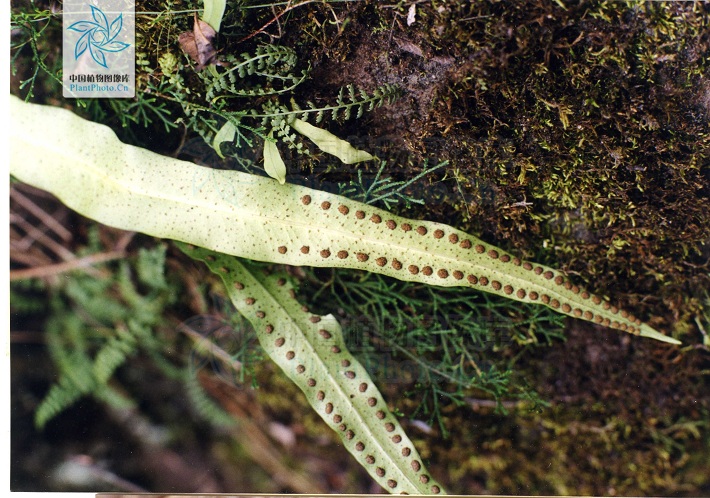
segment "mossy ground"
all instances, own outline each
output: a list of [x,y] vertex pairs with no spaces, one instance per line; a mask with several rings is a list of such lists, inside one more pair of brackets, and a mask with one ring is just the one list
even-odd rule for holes
[[[224,53],[248,51],[261,41],[291,46],[312,66],[311,78],[296,89],[296,100],[332,101],[340,86],[353,83],[370,90],[387,82],[403,89],[403,98],[356,121],[327,123],[341,137],[353,137],[390,160],[389,177],[406,180],[419,172],[423,159],[448,160],[450,165],[414,186],[409,194],[427,203],[400,208],[408,216],[446,222],[530,259],[562,268],[589,288],[612,297],[657,328],[678,337],[685,345],[677,348],[626,336],[579,321],[567,321],[566,341],[523,351],[515,345],[494,354],[515,357],[516,382],[525,383],[550,404],[546,407],[510,402],[505,414],[495,411],[479,391],[468,392],[465,405],[442,403],[442,422],[449,435],[443,439],[440,427],[406,422],[422,398],[405,396],[412,383],[381,385],[384,396],[405,415],[403,423],[429,467],[449,492],[521,494],[636,494],[701,495],[710,493],[710,400],[708,351],[700,329],[709,330],[710,254],[710,6],[699,2],[469,2],[465,1],[314,3],[294,9],[250,38],[275,17],[272,9],[232,9],[223,26],[219,48]],[[115,441],[129,438],[125,424],[96,421],[105,415],[97,404],[69,410],[41,437],[20,420],[29,416],[50,376],[26,377],[38,358],[44,358],[41,346],[13,345],[13,405],[18,422],[13,441],[13,455],[24,459],[12,469],[15,490],[56,489],[48,479],[32,480],[41,468],[77,452],[108,460],[112,470],[152,491],[301,491],[299,477],[308,476],[315,492],[373,492],[369,479],[326,433],[297,390],[267,363],[254,371],[260,389],[240,391],[229,411],[240,419],[279,424],[297,437],[296,445],[223,442],[240,435],[206,428],[194,415],[184,421],[178,387],[167,381],[139,390],[145,413],[180,433],[180,441],[160,450],[132,441],[136,456]],[[190,28],[190,14],[138,18],[146,63],[157,71],[159,58],[169,52],[180,57],[176,33]],[[183,137],[156,124],[146,133],[137,122],[122,130],[109,102],[98,102],[84,112],[103,115],[124,136],[153,147],[175,151]],[[355,178],[357,168],[305,162],[290,163],[303,182],[326,187]],[[34,88],[35,100],[66,104],[58,95],[58,86],[40,72]],[[34,72],[27,46],[20,55],[14,89]],[[206,274],[185,278],[194,313],[201,312],[196,294],[206,291],[190,283]],[[264,454],[277,456],[291,474],[279,477],[284,468],[264,467]],[[43,33],[45,46],[59,46],[56,24]],[[264,472],[249,474],[234,462],[257,461]],[[161,378],[144,357],[132,369]],[[184,310],[173,310],[167,329],[189,317]],[[45,50],[47,67],[58,67],[58,50]],[[22,327],[41,327],[41,317],[21,318]],[[169,473],[156,472],[156,461],[176,464]],[[140,375],[121,372],[123,382],[138,385]],[[209,392],[227,398],[223,388],[205,381]],[[190,263],[171,252],[174,269]],[[144,86],[158,75],[139,71]],[[75,427],[77,416],[88,434],[84,440]],[[155,408],[172,391],[171,407]],[[189,489],[186,480],[176,480],[187,471],[195,486]],[[412,4],[417,17],[410,26],[406,20]],[[168,102],[168,109],[177,117],[180,107]],[[198,85],[197,78],[187,74],[188,84]],[[150,11],[166,7],[150,2]],[[175,3],[173,11],[192,7]],[[329,303],[315,302],[327,313]],[[87,220],[71,218],[81,228]]]

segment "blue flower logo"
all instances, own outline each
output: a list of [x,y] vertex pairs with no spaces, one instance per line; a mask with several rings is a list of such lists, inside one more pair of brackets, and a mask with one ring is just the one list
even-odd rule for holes
[[101,66],[108,69],[105,52],[121,52],[130,46],[129,44],[115,40],[120,33],[123,27],[123,18],[121,14],[109,24],[108,19],[101,9],[90,5],[93,21],[80,21],[69,26],[68,30],[83,33],[76,44],[74,54],[76,60],[88,50],[93,60]]

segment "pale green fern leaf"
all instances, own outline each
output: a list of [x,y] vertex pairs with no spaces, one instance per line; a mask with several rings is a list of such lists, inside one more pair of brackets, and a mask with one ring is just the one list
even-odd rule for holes
[[204,0],[204,12],[201,20],[205,21],[208,24],[217,32],[219,32],[226,5],[226,0]]
[[219,156],[221,158],[225,158],[221,150],[221,144],[225,142],[231,143],[235,140],[236,126],[230,121],[226,121],[224,124],[215,135],[213,141],[212,146]]
[[299,186],[279,184],[269,179],[232,171],[215,171],[121,143],[110,128],[83,120],[66,110],[27,104],[11,96],[10,173],[25,182],[56,194],[66,205],[95,220],[117,227],[190,243],[235,256],[276,263],[325,267],[343,267],[372,271],[403,280],[420,282],[431,285],[471,287],[522,302],[545,305],[563,314],[665,342],[679,344],[603,298],[580,288],[558,270],[523,260],[462,231],[444,224],[405,218],[343,197]]
[[[322,151],[335,156],[345,164],[351,164],[376,159],[372,155],[364,151],[356,149],[348,142],[323,129],[310,124],[305,121],[296,118],[288,124],[295,130],[308,138],[316,144]],[[334,109],[333,112],[334,119],[337,119],[336,113],[338,109]]]
[[294,290],[283,275],[266,275],[260,270],[250,271],[235,258],[203,249],[180,244],[180,248],[193,258],[205,262],[212,271],[221,276],[234,307],[252,323],[263,348],[285,373],[304,393],[308,401],[329,427],[339,435],[344,446],[383,488],[393,493],[437,494],[442,492],[441,487],[427,472],[418,453],[397,420],[389,411],[385,402],[366,370],[348,351],[338,322],[332,315],[320,316],[303,310],[301,305],[294,297]]
[[264,170],[269,176],[275,179],[281,184],[285,184],[286,170],[286,166],[280,154],[276,143],[269,139],[264,141],[264,149],[263,153],[264,159]]

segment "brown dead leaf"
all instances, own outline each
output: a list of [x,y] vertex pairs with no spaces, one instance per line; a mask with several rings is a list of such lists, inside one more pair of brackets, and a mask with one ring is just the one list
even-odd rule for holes
[[216,58],[217,52],[213,46],[213,42],[217,32],[205,21],[199,19],[195,13],[195,21],[192,32],[184,32],[179,35],[179,42],[181,49],[197,63],[196,70],[199,71],[208,65],[217,63]]

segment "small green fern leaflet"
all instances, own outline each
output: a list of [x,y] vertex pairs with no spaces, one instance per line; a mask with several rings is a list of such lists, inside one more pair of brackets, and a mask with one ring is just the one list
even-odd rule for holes
[[424,205],[425,201],[407,194],[407,189],[421,179],[441,168],[448,165],[448,161],[443,161],[431,167],[428,161],[424,162],[421,172],[409,179],[400,181],[393,181],[391,177],[381,176],[388,163],[382,160],[375,176],[365,181],[362,176],[362,169],[358,169],[358,181],[350,181],[348,186],[344,187],[340,192],[341,195],[370,205],[383,204],[389,209],[401,201],[408,207],[411,203]]
[[342,267],[372,271],[403,280],[448,287],[459,286],[471,287],[523,302],[542,304],[564,314],[665,342],[678,343],[605,300],[573,284],[562,272],[515,257],[462,231],[440,223],[406,219],[347,198],[234,171],[217,171],[158,155],[120,142],[110,128],[85,121],[63,109],[26,104],[12,97],[11,174],[21,180],[59,196],[66,205],[91,218],[116,227],[186,242],[248,259],[301,266]]
[[41,428],[45,426],[47,422],[72,405],[86,394],[77,388],[67,377],[62,377],[59,382],[53,385],[45,396],[35,413],[35,426]]
[[364,368],[347,350],[339,324],[332,315],[320,316],[304,311],[301,304],[294,298],[294,290],[283,275],[266,275],[262,270],[249,270],[235,258],[204,249],[178,244],[187,255],[206,263],[212,272],[221,276],[234,307],[252,323],[263,348],[285,373],[303,392],[311,405],[331,428],[339,435],[345,447],[383,488],[395,493],[437,494],[442,492],[441,486],[430,477],[413,445],[394,416],[390,413],[384,400]]
[[35,424],[41,428],[50,420],[84,396],[90,395],[118,406],[131,406],[132,402],[109,385],[108,381],[116,369],[130,356],[137,352],[137,340],[130,331],[124,329],[102,345],[96,355],[92,358],[87,350],[89,346],[85,341],[86,327],[76,315],[70,315],[65,312],[57,314],[47,328],[47,337],[49,349],[60,372],[60,380],[54,384],[37,409],[35,415]]
[[386,103],[390,103],[396,99],[401,93],[398,87],[390,84],[386,84],[375,89],[371,95],[361,89],[357,89],[351,84],[340,89],[338,97],[335,105],[323,106],[318,106],[309,100],[308,105],[308,109],[303,110],[295,106],[298,111],[300,111],[302,120],[307,120],[310,114],[315,113],[316,115],[315,122],[320,123],[324,118],[329,117],[334,120],[342,119],[347,120],[351,119],[354,111],[356,118],[360,118],[365,112],[369,112]]
[[[48,350],[59,373],[59,380],[50,390],[36,411],[35,420],[39,428],[83,396],[90,396],[116,407],[129,407],[134,403],[115,386],[114,374],[116,370],[141,351],[153,356],[159,355],[163,347],[153,330],[161,321],[165,304],[173,299],[173,293],[164,279],[165,245],[150,249],[140,249],[133,274],[127,261],[120,261],[118,269],[111,278],[96,278],[80,273],[59,284],[58,292],[51,301],[52,311],[47,327]],[[134,275],[148,291],[145,295],[138,291],[134,282]]]
[[[222,63],[228,69],[222,70],[215,68],[214,72],[203,72],[199,74],[206,84],[206,100],[212,102],[222,98],[233,97],[247,97],[259,95],[273,95],[287,92],[292,90],[306,79],[308,72],[304,71],[299,75],[293,74],[297,59],[295,52],[290,48],[271,45],[260,45],[256,49],[254,54],[244,53],[238,56],[232,55],[226,55]],[[268,85],[257,84],[244,80],[250,76],[257,76],[265,79]],[[276,82],[280,88],[275,87]]]
[[135,353],[137,345],[136,339],[134,335],[124,328],[117,328],[116,332],[116,336],[112,337],[96,356],[94,363],[94,376],[98,383],[106,383],[110,378],[118,367],[126,361],[127,357]]
[[195,375],[190,375],[185,377],[185,386],[187,395],[194,409],[206,420],[217,426],[226,427],[231,427],[237,424],[235,419],[214,401],[209,396],[200,385],[199,380]]

